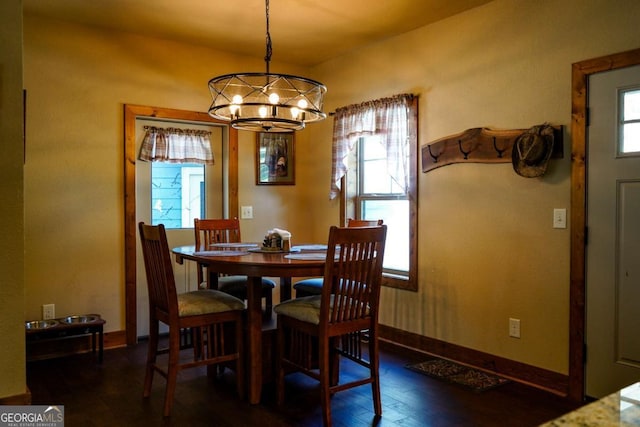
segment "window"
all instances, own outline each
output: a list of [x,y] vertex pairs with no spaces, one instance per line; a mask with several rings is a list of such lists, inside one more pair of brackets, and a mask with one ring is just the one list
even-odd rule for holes
[[620,155],[636,154],[640,152],[640,88],[634,88],[632,89],[624,89],[619,92],[619,99],[620,107],[618,111],[619,119],[618,142],[618,151]]
[[212,132],[209,130],[181,128],[177,127],[163,128],[155,126],[144,126],[145,134],[140,149],[139,160],[151,163],[151,221],[152,225],[164,224],[167,229],[192,228],[194,219],[205,217],[205,165],[214,165],[214,160],[211,145],[210,136]]
[[[334,122],[334,171],[332,185],[337,177],[339,185],[332,186],[332,194],[340,194],[341,206],[341,220],[344,224],[347,218],[373,220],[382,219],[387,226],[387,238],[384,262],[383,285],[408,290],[417,290],[417,113],[417,97],[402,95],[397,97],[344,108],[336,110],[336,116],[347,113],[342,123]],[[340,140],[347,142],[340,145]]]
[[151,221],[153,225],[164,224],[167,229],[188,228],[193,227],[194,218],[205,218],[205,200],[204,185],[205,169],[204,165],[187,163],[179,164],[175,163],[151,162]]
[[385,256],[383,265],[386,272],[402,275],[406,275],[409,270],[409,207],[408,198],[403,188],[392,179],[387,170],[387,161],[385,149],[378,137],[361,137],[357,148],[358,170],[356,217],[360,219],[373,220],[382,219],[388,226]]

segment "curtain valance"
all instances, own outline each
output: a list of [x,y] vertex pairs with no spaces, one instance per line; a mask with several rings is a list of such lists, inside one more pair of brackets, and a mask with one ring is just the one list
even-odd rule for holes
[[330,193],[330,199],[335,198],[340,192],[340,180],[348,170],[347,157],[354,148],[358,138],[370,135],[378,136],[387,153],[387,167],[392,179],[406,191],[408,190],[408,178],[409,111],[413,101],[414,95],[410,94],[402,94],[390,97],[342,107],[337,109],[334,116],[332,160],[332,177]]
[[194,163],[211,165],[215,164],[211,148],[210,138],[211,132],[203,130],[171,128],[161,128],[153,126],[144,126],[145,134],[139,154],[138,159],[144,161],[153,161],[175,163]]

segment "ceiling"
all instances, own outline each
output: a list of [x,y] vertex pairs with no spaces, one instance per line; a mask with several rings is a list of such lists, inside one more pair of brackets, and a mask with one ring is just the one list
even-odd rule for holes
[[[492,0],[271,0],[269,8],[270,31],[273,47],[272,63],[284,62],[306,66],[312,66],[361,47],[449,17],[486,3]],[[61,20],[207,46],[220,50],[262,57],[265,53],[266,18],[265,17],[265,0],[23,0],[25,14],[35,14]]]

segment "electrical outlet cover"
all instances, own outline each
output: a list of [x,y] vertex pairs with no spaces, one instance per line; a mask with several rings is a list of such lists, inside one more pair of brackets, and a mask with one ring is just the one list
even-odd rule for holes
[[44,304],[42,307],[42,314],[43,320],[47,320],[56,318],[55,317],[55,305],[53,304]]

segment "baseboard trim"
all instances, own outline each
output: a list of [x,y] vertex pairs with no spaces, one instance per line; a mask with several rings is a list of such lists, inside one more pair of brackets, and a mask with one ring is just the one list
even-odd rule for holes
[[104,332],[104,347],[105,349],[121,347],[126,347],[126,331],[120,330],[121,331]]
[[8,396],[0,398],[0,405],[30,405],[32,401],[32,397],[29,389],[24,393],[12,396]]
[[453,360],[476,368],[495,373],[506,378],[541,389],[563,397],[568,397],[569,376],[530,365],[471,349],[424,336],[383,325],[379,325],[379,338],[389,343],[425,353]]

